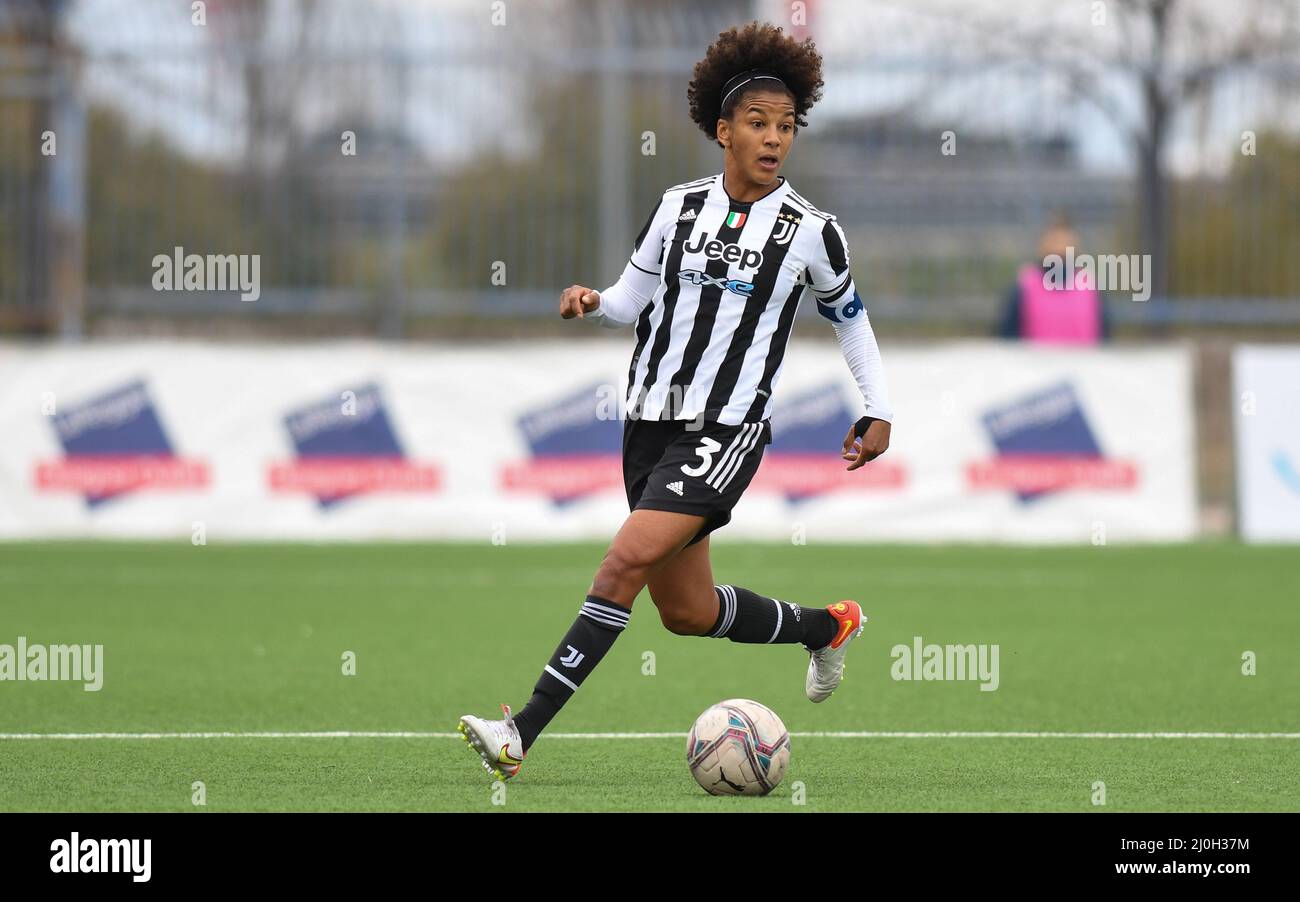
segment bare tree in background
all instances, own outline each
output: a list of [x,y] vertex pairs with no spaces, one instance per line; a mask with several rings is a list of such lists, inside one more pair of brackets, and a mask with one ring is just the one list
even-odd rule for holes
[[[212,33],[219,42],[228,41],[237,45],[245,107],[247,130],[245,149],[246,170],[251,178],[260,182],[261,216],[274,221],[283,211],[280,194],[274,184],[279,160],[294,153],[303,141],[295,115],[311,73],[312,56],[308,51],[313,18],[317,10],[317,0],[294,0],[277,6],[268,0],[223,0],[211,8]],[[292,46],[272,50],[273,16],[278,8],[280,17],[292,28]]]
[[1213,0],[1097,0],[1081,5],[1092,33],[1081,33],[1079,27],[1062,28],[1060,21],[1040,16],[991,16],[986,10],[955,9],[952,16],[981,37],[993,61],[1022,64],[1027,57],[1064,81],[1072,95],[1099,109],[1122,135],[1135,157],[1141,250],[1152,259],[1152,296],[1167,296],[1170,234],[1169,182],[1165,158],[1172,127],[1180,113],[1206,98],[1220,80],[1248,68],[1262,77],[1293,78],[1300,55],[1300,0],[1237,0],[1229,5]]

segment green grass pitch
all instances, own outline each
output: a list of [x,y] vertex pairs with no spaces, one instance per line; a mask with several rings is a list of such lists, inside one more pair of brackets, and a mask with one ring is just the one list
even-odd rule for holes
[[[0,643],[103,644],[105,673],[101,692],[64,682],[0,682],[0,810],[362,810],[1013,811],[1300,810],[1300,738],[856,737],[801,735],[834,732],[1295,733],[1300,730],[1300,611],[1296,549],[1214,544],[1167,547],[1041,548],[747,545],[717,542],[714,549],[715,578],[806,605],[856,597],[872,619],[849,655],[845,683],[827,703],[814,706],[802,696],[806,654],[792,646],[748,646],[668,633],[643,593],[624,636],[532,750],[520,778],[495,795],[490,778],[453,731],[462,712],[494,716],[500,702],[522,706],[540,669],[579,609],[602,545],[236,545],[49,543],[0,545]],[[792,763],[782,785],[766,798],[712,798],[699,791],[684,766],[684,734],[697,714],[715,701],[739,695],[772,706],[793,733]],[[909,682],[892,680],[890,649],[919,635],[928,643],[998,644],[1001,686],[983,693],[975,682]],[[322,732],[432,732],[418,737],[15,738],[15,734],[209,732]],[[678,733],[668,739],[571,734]],[[204,782],[207,806],[192,805],[193,782]],[[356,653],[356,676],[342,674],[342,655]],[[1256,654],[1257,674],[1241,673],[1245,651]],[[1105,805],[1093,805],[1096,782],[1105,782]]]

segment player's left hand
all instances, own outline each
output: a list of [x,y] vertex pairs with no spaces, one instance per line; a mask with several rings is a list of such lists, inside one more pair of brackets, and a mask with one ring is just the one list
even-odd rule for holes
[[857,423],[850,427],[843,444],[842,458],[852,463],[845,469],[852,471],[885,453],[889,445],[891,426],[889,422],[867,416],[867,428],[860,437],[857,433]]

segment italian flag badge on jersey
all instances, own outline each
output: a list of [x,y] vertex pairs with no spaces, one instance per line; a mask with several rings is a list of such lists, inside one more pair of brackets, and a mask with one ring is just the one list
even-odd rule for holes
[[730,212],[725,222],[726,227],[736,229],[741,228],[746,220],[747,214],[742,212]]

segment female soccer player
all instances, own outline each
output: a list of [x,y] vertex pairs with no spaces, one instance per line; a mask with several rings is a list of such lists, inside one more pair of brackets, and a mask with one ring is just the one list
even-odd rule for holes
[[755,23],[721,33],[694,71],[688,92],[691,119],[723,149],[723,172],[667,189],[641,232],[619,282],[601,293],[579,284],[562,291],[560,316],[596,320],[610,328],[636,324],[623,444],[623,474],[631,513],[608,548],[577,617],[541,674],[526,706],[515,717],[503,704],[504,720],[462,716],[458,729],[497,779],[515,777],[530,746],[601,660],[628,622],[635,597],[646,587],[664,625],[673,633],[751,643],[802,644],[810,654],[805,683],[807,698],[821,703],[839,686],[848,643],[861,634],[866,619],[856,601],[841,601],[822,608],[803,607],[732,585],[714,586],[708,534],[727,523],[771,439],[769,415],[796,309],[806,289],[811,289],[819,313],[831,322],[865,401],[865,416],[850,426],[841,451],[851,471],[882,454],[889,445],[891,413],[877,344],[849,270],[846,237],[834,218],[800,196],[779,172],[808,111],[822,95],[822,60],[811,39],[799,42],[772,25]]

